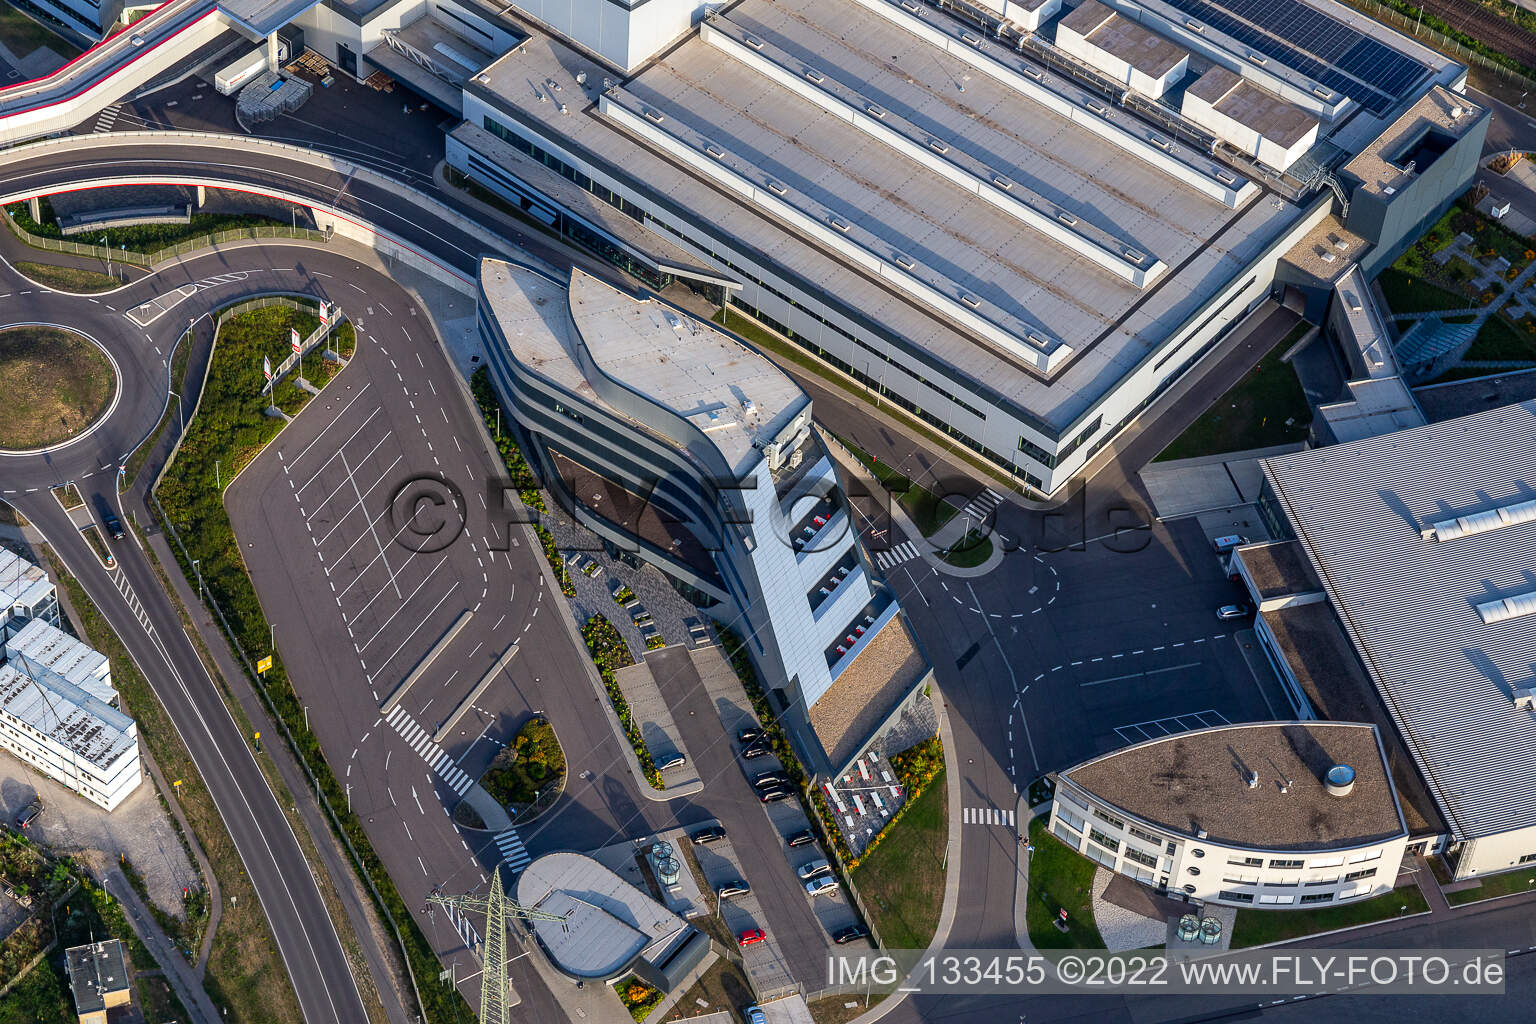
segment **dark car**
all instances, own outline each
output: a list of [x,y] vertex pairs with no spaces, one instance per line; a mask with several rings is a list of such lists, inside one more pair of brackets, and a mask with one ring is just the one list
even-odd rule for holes
[[30,826],[41,814],[43,810],[43,805],[40,799],[35,798],[16,815],[14,820],[17,828],[24,829]]
[[760,739],[763,734],[763,729],[755,727],[744,727],[738,731],[737,737],[738,741],[745,744],[752,743]]
[[805,829],[786,836],[784,840],[787,846],[792,848],[810,844],[815,842],[815,834],[809,829]]
[[98,498],[98,505],[102,523],[107,533],[115,540],[122,540],[125,536],[124,528],[119,518],[104,498]]
[[751,890],[750,885],[744,880],[739,879],[730,881],[721,884],[717,891],[718,897],[723,899],[750,894]]
[[717,825],[704,828],[690,835],[693,843],[702,845],[718,841],[726,838],[727,834],[723,827]]
[[760,742],[753,742],[744,747],[741,751],[741,755],[743,759],[753,759],[769,755],[771,752],[765,745]]
[[770,787],[780,787],[787,786],[789,781],[783,774],[776,772],[766,772],[755,776],[752,780],[753,786],[759,789]]
[[846,944],[869,936],[867,929],[859,925],[854,925],[840,930],[833,934],[833,941],[838,944]]
[[776,802],[793,797],[792,791],[787,788],[780,786],[776,786],[760,791],[760,799],[762,803],[767,803]]

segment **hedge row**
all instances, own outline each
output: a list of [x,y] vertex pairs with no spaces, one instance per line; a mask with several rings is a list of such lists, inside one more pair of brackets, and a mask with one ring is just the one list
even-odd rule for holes
[[[487,368],[482,365],[471,376],[471,389],[487,429],[491,431],[511,483],[525,506],[545,515],[548,510],[531,469],[517,444],[512,439],[509,431],[502,429],[501,421],[507,418],[491,385]],[[552,532],[541,522],[535,522],[532,527],[540,540],[545,557],[559,580],[562,592],[569,597],[575,596],[575,590],[569,576],[568,565],[560,558]]]
[[[187,579],[197,578],[190,559],[198,560],[204,589],[223,613],[232,640],[251,660],[272,654],[272,669],[253,680],[275,716],[283,722],[292,748],[311,773],[372,884],[382,909],[402,932],[405,954],[420,985],[423,1013],[431,1024],[445,1024],[467,1018],[469,1006],[455,989],[433,983],[442,966],[373,848],[361,821],[347,810],[346,794],[332,773],[317,738],[304,728],[303,707],[280,659],[270,645],[268,623],[247,572],[218,485],[256,456],[281,430],[283,422],[263,415],[267,400],[260,395],[262,357],[269,354],[278,363],[288,346],[287,329],[270,309],[260,309],[230,320],[217,342],[198,411],[168,472],[157,486],[158,511],[181,542],[172,548]],[[249,329],[255,323],[267,329]]]
[[634,665],[635,661],[625,641],[615,626],[600,613],[588,619],[581,628],[583,640],[604,684],[614,710],[636,755],[642,769],[651,786],[659,791],[665,788],[660,772],[656,768],[643,738],[635,725],[628,703],[616,681],[616,670]]

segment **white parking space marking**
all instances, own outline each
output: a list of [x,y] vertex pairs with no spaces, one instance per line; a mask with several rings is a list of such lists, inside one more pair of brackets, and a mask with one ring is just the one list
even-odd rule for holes
[[1229,723],[1228,719],[1218,711],[1209,709],[1202,711],[1116,727],[1114,731],[1127,743],[1135,743],[1201,728],[1208,728]]

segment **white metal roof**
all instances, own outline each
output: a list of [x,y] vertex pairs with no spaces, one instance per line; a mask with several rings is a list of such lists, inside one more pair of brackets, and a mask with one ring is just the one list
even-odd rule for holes
[[1525,403],[1322,449],[1266,460],[1265,470],[1355,645],[1456,835],[1467,839],[1536,824],[1536,714],[1515,702],[1518,691],[1536,686],[1536,619],[1528,615],[1485,621],[1477,606],[1536,590],[1536,520],[1436,540],[1435,524],[1536,498],[1536,402]]
[[6,548],[0,548],[0,614],[18,604],[32,608],[45,599],[52,590],[53,586],[44,570]]
[[13,663],[0,666],[0,709],[43,734],[98,768],[106,768],[136,744],[136,727],[127,715],[97,699],[47,669],[26,672]]
[[23,657],[34,665],[49,669],[104,703],[115,703],[117,691],[109,684],[110,667],[106,656],[47,622],[35,618],[4,644],[7,658]]

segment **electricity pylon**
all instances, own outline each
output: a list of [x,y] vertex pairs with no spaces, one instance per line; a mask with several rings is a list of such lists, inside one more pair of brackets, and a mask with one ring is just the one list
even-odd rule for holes
[[511,1024],[507,999],[509,990],[507,946],[507,920],[509,915],[529,920],[559,922],[564,927],[568,915],[560,915],[523,906],[504,896],[499,865],[492,872],[489,892],[483,895],[475,894],[447,895],[433,892],[427,896],[428,902],[459,910],[483,913],[486,917],[486,930],[482,950],[482,991],[480,1017],[482,1024]]

